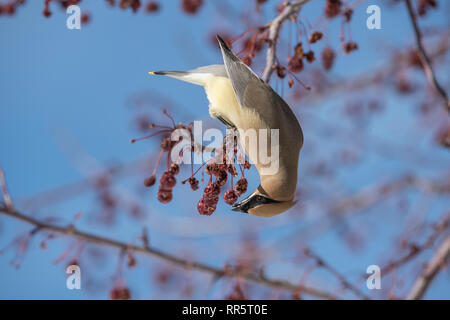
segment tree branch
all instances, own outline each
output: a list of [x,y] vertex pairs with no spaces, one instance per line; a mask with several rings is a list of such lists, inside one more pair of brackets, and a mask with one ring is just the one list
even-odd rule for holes
[[266,64],[263,74],[262,79],[268,83],[272,74],[277,63],[276,58],[276,49],[280,31],[282,26],[284,22],[292,16],[298,13],[301,9],[309,0],[297,0],[290,3],[289,2],[279,15],[270,23],[269,34],[268,39],[269,43],[269,47],[267,51]]
[[61,234],[78,238],[85,241],[101,245],[113,247],[123,250],[127,250],[160,259],[186,269],[192,269],[210,274],[217,278],[226,276],[244,279],[254,283],[273,288],[286,290],[293,293],[300,292],[323,299],[337,299],[337,297],[331,294],[321,290],[306,286],[294,284],[288,281],[268,278],[262,274],[251,272],[245,272],[231,268],[221,269],[201,263],[180,258],[151,247],[146,244],[139,246],[84,232],[77,229],[72,225],[63,227],[43,222],[23,214],[16,210],[12,210],[3,205],[0,208],[0,213],[5,215],[28,223],[34,226],[38,230],[45,230]]
[[414,32],[419,53],[425,73],[430,84],[440,95],[444,99],[445,103],[446,110],[450,113],[450,100],[447,94],[438,81],[432,67],[432,63],[430,58],[427,54],[422,42],[422,34],[418,25],[416,16],[413,10],[412,5],[410,0],[405,0],[410,18],[414,29]]
[[409,247],[409,252],[405,255],[401,256],[395,260],[390,262],[385,266],[381,268],[381,274],[385,275],[389,273],[410,261],[424,251],[432,247],[437,239],[443,232],[447,231],[450,223],[450,213],[444,216],[434,227],[434,231],[426,240],[423,244],[419,245],[415,244]]
[[343,288],[348,289],[354,293],[358,297],[365,300],[371,299],[363,293],[356,287],[351,283],[338,271],[323,259],[316,254],[309,248],[304,248],[303,253],[307,256],[313,259],[319,267],[321,267],[325,269],[335,277],[341,284]]
[[445,240],[432,259],[425,267],[419,276],[414,283],[412,288],[410,292],[406,298],[410,300],[421,299],[424,295],[431,283],[438,273],[443,268],[446,263],[446,261],[450,256],[450,236],[445,239]]

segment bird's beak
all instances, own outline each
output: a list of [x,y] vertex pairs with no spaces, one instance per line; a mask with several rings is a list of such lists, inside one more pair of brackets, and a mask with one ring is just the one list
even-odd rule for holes
[[232,211],[238,212],[242,212],[247,213],[249,208],[250,208],[250,197],[248,197],[232,205]]
[[232,205],[232,209],[231,210],[235,212],[237,212],[241,211],[241,205],[239,201],[238,203],[236,203]]

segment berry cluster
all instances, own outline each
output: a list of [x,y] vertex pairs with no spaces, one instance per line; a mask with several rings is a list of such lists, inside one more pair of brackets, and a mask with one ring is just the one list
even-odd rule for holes
[[[305,89],[309,90],[310,88],[301,82],[294,74],[302,72],[304,68],[304,61],[311,63],[316,60],[314,51],[311,49],[311,45],[317,42],[322,39],[323,35],[320,31],[313,31],[306,39],[307,46],[308,50],[306,52],[304,49],[303,41],[299,41],[294,47],[294,51],[293,55],[288,57],[287,74],[290,79],[288,83],[289,87],[292,87],[294,83],[294,79],[298,81]],[[275,66],[276,71],[279,78],[284,78],[286,75],[286,68],[280,64],[278,62]]]
[[137,12],[141,5],[141,4],[140,0],[120,0],[119,7],[124,10],[128,9],[126,8],[131,8],[133,12]]
[[179,172],[179,168],[177,164],[173,163],[172,163],[169,171],[164,172],[160,179],[160,184],[157,197],[160,202],[165,204],[171,201],[173,197],[172,192],[173,187],[176,185],[176,180],[174,176],[175,175]]
[[[334,18],[340,15],[343,17],[343,22],[349,23],[353,15],[353,9],[349,7],[343,9],[343,4],[341,0],[327,0],[326,3],[324,12],[326,17],[330,19]],[[334,57],[334,53],[331,48],[325,48],[322,54],[322,63],[326,71],[332,68]],[[342,31],[340,36],[344,53],[348,54],[358,49],[358,45],[352,41],[345,41],[344,33]]]
[[[233,186],[233,178],[238,176],[238,171],[233,163],[237,156],[238,150],[237,143],[237,137],[234,132],[231,136],[227,135],[223,141],[222,148],[214,149],[216,156],[203,165],[194,173],[191,166],[192,175],[181,183],[184,184],[188,182],[193,191],[199,189],[199,181],[194,177],[200,169],[204,169],[204,173],[209,175],[209,180],[203,191],[203,196],[198,203],[197,207],[200,214],[205,215],[211,215],[216,209],[221,191],[228,181],[231,180],[231,189],[226,191],[223,196],[225,203],[232,205],[237,201],[238,197],[247,191],[248,183],[244,176],[245,170],[249,170],[251,167],[250,163],[244,159],[240,160],[239,166],[241,174],[240,179]],[[180,124],[176,125],[172,117],[163,109],[163,114],[172,120],[172,127],[152,124],[147,124],[147,128],[153,129],[158,128],[160,130],[145,137],[131,140],[132,143],[141,140],[149,138],[159,133],[164,133],[160,145],[160,152],[154,169],[151,175],[144,180],[145,187],[152,187],[157,182],[157,170],[163,156],[167,151],[167,170],[160,176],[157,198],[160,202],[165,204],[170,202],[173,198],[173,189],[177,182],[175,177],[180,171],[180,167],[177,163],[170,161],[171,152],[175,145],[182,141],[174,141],[170,139],[171,133],[175,130],[181,128],[187,130],[189,135],[192,137],[192,126]],[[191,144],[189,152],[193,152],[197,149]],[[229,157],[227,150],[234,155]],[[205,147],[201,146],[202,152]]]
[[20,1],[11,0],[10,2],[0,4],[0,17],[1,15],[5,15],[9,16],[14,15],[18,6],[24,3],[24,0]]
[[219,200],[220,190],[220,185],[216,182],[209,182],[205,188],[203,193],[203,197],[199,200],[197,207],[199,213],[203,215],[211,215],[216,209],[217,204]]
[[[112,7],[118,3],[118,6],[121,10],[131,9],[135,14],[142,7],[145,12],[150,13],[154,13],[160,11],[160,1],[149,0],[143,5],[141,0],[118,0],[118,2],[114,0],[104,0]],[[43,0],[44,6],[42,13],[47,18],[52,16],[52,12],[50,9],[50,3],[57,3],[64,10],[70,6],[80,4],[83,0]],[[203,0],[180,0],[181,8],[185,13],[193,15],[197,13],[203,4]],[[18,6],[24,4],[26,0],[10,0],[5,3],[0,3],[0,15],[14,15]],[[89,19],[86,16],[85,19]]]
[[239,53],[243,55],[241,60],[250,67],[252,64],[252,60],[259,51],[263,48],[263,44],[267,41],[267,37],[269,30],[267,26],[259,26],[261,27],[256,27],[248,29],[243,33],[229,42],[232,44],[242,38],[244,38],[241,51]]
[[[198,203],[197,208],[200,214],[205,215],[211,215],[216,209],[222,185],[223,187],[228,179],[228,173],[232,178],[238,176],[235,166],[231,164],[210,163],[205,167],[205,172],[210,175],[210,179],[204,191],[202,199]],[[246,192],[248,183],[244,176],[244,170],[250,168],[250,164],[246,161],[242,167],[242,175],[232,189],[226,191],[223,196],[225,203],[232,206],[237,200],[240,195]],[[213,181],[213,176],[216,179]]]

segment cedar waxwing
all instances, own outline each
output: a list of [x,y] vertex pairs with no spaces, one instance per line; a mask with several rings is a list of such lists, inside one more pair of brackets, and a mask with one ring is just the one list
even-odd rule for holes
[[[258,216],[269,217],[282,213],[296,204],[294,197],[296,189],[299,154],[303,143],[303,135],[301,127],[295,115],[285,101],[265,82],[261,79],[231,51],[223,40],[218,35],[217,37],[223,57],[224,65],[213,65],[201,67],[190,71],[156,71],[149,74],[164,75],[188,82],[203,86],[210,104],[209,113],[229,127],[238,129],[241,146],[260,174],[260,185],[251,195],[233,205],[233,211],[241,211]],[[250,152],[251,144],[241,132],[251,129],[264,133],[257,135],[257,150],[259,151],[261,138],[267,141],[268,145],[274,144],[278,151],[277,159],[273,160],[277,169],[273,172],[265,170],[274,165],[263,159],[259,152]],[[278,139],[272,139],[271,129],[278,129]]]

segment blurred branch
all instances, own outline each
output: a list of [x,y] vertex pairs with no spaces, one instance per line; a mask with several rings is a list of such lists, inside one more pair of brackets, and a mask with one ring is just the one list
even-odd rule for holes
[[317,205],[324,214],[314,222],[301,230],[296,228],[292,236],[298,239],[299,236],[302,241],[310,240],[321,235],[330,229],[341,223],[346,223],[350,217],[364,211],[365,213],[371,208],[385,201],[391,196],[399,192],[405,192],[411,188],[430,194],[450,194],[450,181],[439,181],[429,180],[412,175],[408,175],[385,182],[377,182],[360,189],[355,193],[346,197],[339,196],[339,199],[330,199],[326,202],[322,199],[308,201],[305,205]]
[[110,166],[98,173],[90,175],[78,181],[61,185],[39,193],[35,194],[20,201],[24,207],[34,209],[54,204],[91,191],[93,187],[106,176],[109,178],[116,178],[129,177],[136,174],[142,173],[149,165],[150,160],[146,157],[133,160],[127,163],[122,163]]
[[284,22],[290,18],[298,13],[301,9],[309,0],[296,0],[291,3],[287,3],[286,5],[279,15],[270,23],[268,40],[269,42],[269,47],[267,51],[266,64],[263,74],[262,78],[265,82],[269,82],[271,76],[277,63],[276,52],[279,35],[282,26]]
[[231,268],[221,269],[201,263],[180,258],[151,247],[145,241],[143,246],[139,246],[122,242],[112,239],[95,235],[78,230],[71,223],[68,227],[63,227],[43,222],[23,214],[17,210],[13,210],[4,205],[0,206],[0,213],[5,215],[31,224],[38,230],[46,230],[74,237],[89,242],[117,248],[121,250],[127,250],[160,259],[186,269],[192,269],[207,273],[217,278],[228,277],[240,278],[268,287],[286,290],[295,293],[299,291],[315,297],[327,299],[337,299],[334,295],[314,288],[301,285],[297,285],[287,281],[267,278],[264,274],[251,272],[245,272]]
[[[360,91],[373,85],[386,84],[386,81],[392,81],[398,72],[411,66],[411,62],[409,61],[412,48],[409,46],[398,52],[394,52],[393,56],[371,69],[365,71],[360,74],[350,78],[346,77],[339,77],[331,81],[325,78],[325,75],[320,74],[318,85],[314,85],[312,90],[306,93],[302,92],[300,99],[309,103],[316,103],[335,94],[345,91]],[[445,56],[449,47],[448,39],[450,34],[449,30],[441,30],[433,33],[432,36],[439,35],[443,40],[433,47],[429,56],[432,60]]]
[[441,269],[443,269],[450,254],[450,237],[447,237],[432,259],[425,267],[419,276],[414,283],[412,288],[409,294],[408,293],[407,299],[413,300],[422,298],[433,280]]
[[355,211],[372,206],[382,200],[387,196],[396,192],[404,190],[409,187],[413,187],[424,192],[441,194],[442,193],[450,193],[450,182],[443,182],[433,181],[418,177],[416,176],[409,175],[373,187],[364,189],[353,196],[339,202],[329,211],[335,213],[340,213],[350,211]]
[[310,258],[313,259],[318,266],[323,268],[333,275],[341,284],[345,289],[349,289],[351,291],[358,297],[362,299],[368,300],[370,298],[364,294],[357,288],[352,284],[339,272],[324,260],[316,254],[310,249],[308,248],[304,248],[303,253]]
[[313,126],[322,130],[333,130],[334,135],[333,138],[345,139],[364,153],[374,152],[383,157],[390,160],[394,159],[402,162],[408,169],[412,166],[416,166],[425,167],[438,170],[446,163],[446,159],[439,158],[435,154],[422,150],[415,145],[408,143],[401,143],[376,134],[371,132],[366,132],[362,134],[356,139],[354,136],[354,130],[344,124],[329,120],[322,117],[318,116],[313,112],[302,110],[301,114],[308,123]]
[[381,269],[381,274],[385,275],[398,268],[404,264],[410,261],[421,253],[428,248],[432,247],[437,238],[446,230],[448,230],[450,219],[450,212],[439,222],[434,226],[434,232],[426,239],[424,243],[420,245],[414,244],[409,246],[409,252],[405,255],[401,257],[396,260],[392,261],[382,268]]
[[412,5],[410,0],[405,0],[410,18],[412,24],[414,29],[414,32],[419,53],[423,66],[425,72],[429,82],[431,86],[435,88],[435,89],[440,95],[444,99],[446,108],[450,114],[450,100],[447,94],[438,81],[432,67],[432,62],[430,58],[427,54],[422,42],[422,34],[418,25],[416,16],[413,10]]

